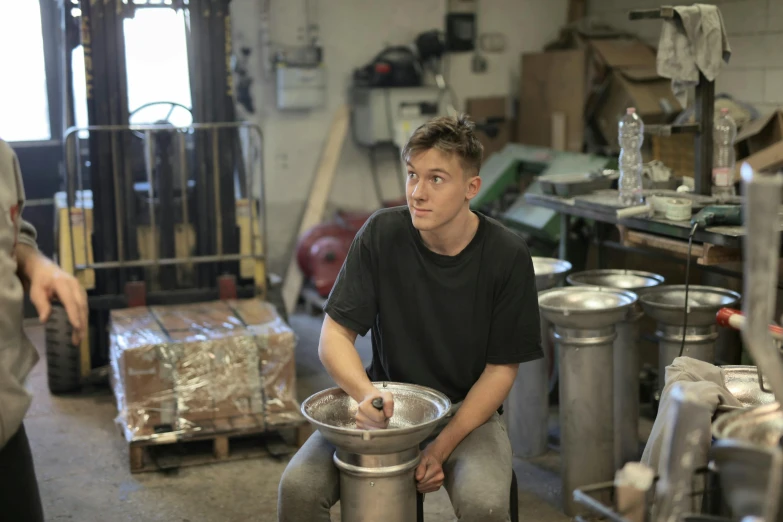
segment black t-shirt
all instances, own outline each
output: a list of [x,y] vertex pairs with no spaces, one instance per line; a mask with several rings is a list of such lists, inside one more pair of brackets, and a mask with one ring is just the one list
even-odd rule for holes
[[396,207],[378,211],[367,221],[354,240],[324,309],[334,321],[363,336],[372,328],[372,363],[366,370],[371,380],[404,382],[431,387],[445,394],[454,402],[462,401],[488,364],[522,363],[542,357],[538,302],[532,259],[524,240],[495,220],[478,213],[479,225],[475,236],[465,249],[455,256],[440,255],[427,248],[413,225],[408,207]]

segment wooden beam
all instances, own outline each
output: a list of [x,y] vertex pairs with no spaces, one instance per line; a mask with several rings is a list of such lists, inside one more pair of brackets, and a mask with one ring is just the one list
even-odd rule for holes
[[[349,108],[345,103],[337,110],[328,133],[324,147],[322,151],[300,225],[297,234],[297,238],[313,227],[322,222],[325,210],[336,173],[342,149],[348,129],[349,121]],[[294,250],[283,281],[282,296],[289,317],[293,312],[300,294],[303,282],[303,275],[298,267],[295,250]]]
[[[631,230],[624,226],[618,225],[621,241],[624,246],[629,246],[647,248],[665,251],[678,258],[688,259],[688,241],[664,237],[648,233]],[[691,257],[696,257],[698,265],[710,266],[733,262],[742,261],[742,250],[704,243],[693,243],[691,250]]]

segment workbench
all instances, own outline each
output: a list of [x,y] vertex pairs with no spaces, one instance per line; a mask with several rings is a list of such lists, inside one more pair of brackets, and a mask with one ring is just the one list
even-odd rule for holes
[[[616,212],[622,206],[603,205],[595,202],[601,199],[590,194],[568,198],[554,195],[535,193],[529,193],[524,196],[527,204],[547,208],[559,213],[560,221],[559,258],[568,259],[567,234],[562,232],[568,230],[570,218],[577,217],[609,225],[616,225],[619,230],[621,240],[619,244],[598,238],[599,246],[608,245],[623,249],[648,253],[656,250],[667,257],[687,258],[687,244],[691,228],[690,221],[669,221],[660,216],[646,217],[641,216],[619,219]],[[697,264],[707,267],[712,271],[735,277],[741,277],[741,269],[720,267],[718,265],[741,262],[743,238],[745,234],[745,228],[741,226],[715,226],[697,230],[693,239],[692,256],[697,259]],[[599,265],[602,265],[602,253],[599,247]]]

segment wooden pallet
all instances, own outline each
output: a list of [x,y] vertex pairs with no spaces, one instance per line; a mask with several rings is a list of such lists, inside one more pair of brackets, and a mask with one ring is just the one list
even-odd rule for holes
[[134,440],[129,443],[129,460],[131,472],[164,471],[192,466],[272,456],[279,457],[290,455],[305,442],[312,432],[310,425],[303,419],[296,421],[270,425],[264,423],[263,415],[246,415],[225,419],[219,419],[200,423],[193,430],[163,433],[144,439]]

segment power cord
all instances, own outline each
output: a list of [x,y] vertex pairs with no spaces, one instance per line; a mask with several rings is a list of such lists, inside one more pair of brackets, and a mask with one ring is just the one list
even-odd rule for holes
[[688,300],[689,284],[689,275],[691,260],[691,254],[693,238],[698,227],[698,223],[694,223],[689,235],[688,253],[686,261],[685,288],[685,294],[683,330],[681,345],[679,353],[679,358],[683,355],[685,340],[687,332]]

